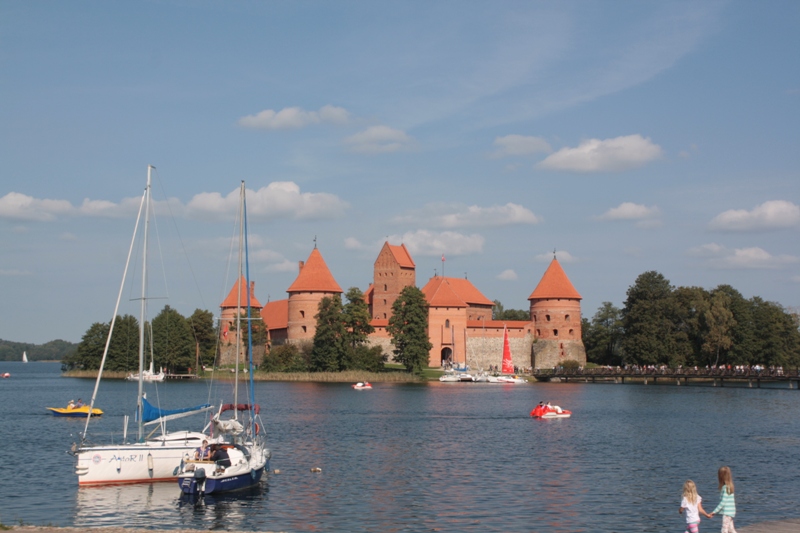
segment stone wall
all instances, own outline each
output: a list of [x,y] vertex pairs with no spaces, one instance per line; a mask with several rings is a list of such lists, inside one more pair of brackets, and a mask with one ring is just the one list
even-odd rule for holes
[[560,365],[566,360],[575,360],[585,367],[586,361],[586,357],[584,345],[581,340],[564,340],[562,341],[538,339],[533,345],[533,369],[551,369]]
[[[467,339],[467,364],[471,370],[488,370],[490,365],[502,368],[503,338],[501,336],[484,338],[476,337]],[[533,336],[528,334],[520,338],[509,338],[513,366],[522,368],[532,368],[531,348],[533,344]]]

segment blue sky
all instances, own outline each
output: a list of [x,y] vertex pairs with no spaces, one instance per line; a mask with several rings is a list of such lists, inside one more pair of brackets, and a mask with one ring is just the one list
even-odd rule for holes
[[215,2],[173,0],[132,2],[5,1],[0,6],[0,339],[37,343],[59,338],[77,342],[93,322],[110,320],[148,165],[157,166],[155,188],[162,260],[154,265],[153,293],[185,315],[198,307],[215,311],[233,282],[227,266],[236,192],[241,179],[248,187],[252,278],[260,301],[282,298],[315,241],[341,287],[367,288],[380,244],[404,242],[413,253],[420,287],[445,263],[445,275],[466,276],[490,299],[500,299],[507,308],[523,308],[555,251],[583,299],[583,315],[590,318],[604,300],[620,307],[639,273],[656,269],[675,285],[711,288],[724,283],[791,308],[800,304],[800,2],[474,2]]

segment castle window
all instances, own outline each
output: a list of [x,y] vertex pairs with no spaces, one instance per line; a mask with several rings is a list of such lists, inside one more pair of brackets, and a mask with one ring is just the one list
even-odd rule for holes
[[307,328],[304,324],[304,326],[302,326],[302,330],[304,333],[307,332]]
[[301,319],[302,318],[306,317],[305,316],[304,310],[300,310]]
[[565,316],[565,321],[568,322],[570,321],[570,315],[568,314],[566,315]]
[[537,337],[541,337],[541,330],[537,329],[536,331],[536,335]]
[[574,330],[572,329],[570,329],[569,332],[570,337],[572,337],[574,334]]
[[553,334],[556,338],[558,335],[558,330],[556,329],[553,330]]
[[550,314],[546,315],[546,321],[548,321],[548,323],[551,319],[550,315],[548,315]]
[[384,291],[388,291],[388,287],[387,284],[384,284]]
[[445,323],[445,328],[450,328],[450,322],[448,318]]
[[383,313],[383,318],[385,319],[387,318],[387,314],[385,313]]

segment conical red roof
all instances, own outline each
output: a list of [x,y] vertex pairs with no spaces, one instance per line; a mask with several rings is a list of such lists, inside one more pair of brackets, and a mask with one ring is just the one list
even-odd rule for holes
[[[221,305],[220,308],[237,308],[239,300],[243,308],[247,306],[247,293],[245,292],[246,282],[245,277],[242,275],[238,281],[234,283],[233,287]],[[255,297],[254,292],[254,282],[251,282],[250,293],[250,307],[254,307],[261,308],[262,306]],[[239,290],[241,290],[240,296],[236,296]]]
[[539,283],[528,299],[530,300],[537,299],[583,299],[577,291],[572,284],[564,271],[555,257],[554,257]]
[[316,292],[339,293],[343,292],[328,268],[318,249],[314,248],[307,260],[301,268],[300,272],[295,280],[287,290],[288,293],[299,292]]

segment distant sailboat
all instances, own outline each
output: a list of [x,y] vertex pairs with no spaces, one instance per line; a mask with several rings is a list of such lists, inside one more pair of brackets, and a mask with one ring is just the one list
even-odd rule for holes
[[24,351],[23,350],[22,361],[22,362],[27,363],[29,362],[27,356],[26,352]]

